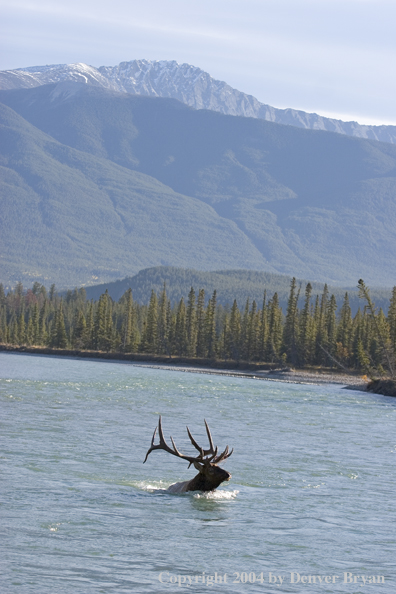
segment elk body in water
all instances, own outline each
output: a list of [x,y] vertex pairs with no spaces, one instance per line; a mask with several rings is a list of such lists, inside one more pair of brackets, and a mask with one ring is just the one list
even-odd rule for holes
[[148,455],[154,450],[163,450],[177,457],[189,462],[189,468],[192,463],[199,472],[192,480],[174,484],[169,487],[168,491],[174,493],[182,493],[190,491],[212,491],[218,487],[222,482],[230,480],[231,476],[228,472],[217,465],[231,456],[233,450],[229,451],[228,444],[222,453],[218,455],[218,448],[214,447],[209,427],[205,419],[205,423],[209,444],[209,449],[205,450],[199,446],[192,436],[187,426],[187,431],[192,444],[198,451],[199,455],[194,457],[181,454],[178,450],[172,437],[171,438],[173,449],[166,442],[163,435],[161,417],[160,415],[158,426],[159,440],[159,444],[154,445],[157,428],[155,429],[150,447],[146,455],[144,462],[146,462]]

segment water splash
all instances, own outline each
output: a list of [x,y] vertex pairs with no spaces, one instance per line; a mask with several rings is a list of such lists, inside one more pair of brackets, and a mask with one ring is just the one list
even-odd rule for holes
[[220,500],[230,500],[236,498],[239,492],[238,490],[230,491],[220,490],[216,490],[218,491],[214,491],[202,493],[194,493],[193,497],[197,499]]

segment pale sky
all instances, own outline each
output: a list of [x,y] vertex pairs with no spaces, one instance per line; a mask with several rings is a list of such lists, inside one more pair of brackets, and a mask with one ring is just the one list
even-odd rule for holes
[[215,78],[225,81],[236,89],[255,96],[261,102],[280,108],[290,107],[341,119],[376,124],[396,124],[395,98],[396,94],[396,0],[111,0],[70,0],[66,2],[50,0],[3,0],[0,12],[0,70],[12,69],[38,65],[83,62],[93,66],[110,66],[133,59],[172,60],[200,67]]

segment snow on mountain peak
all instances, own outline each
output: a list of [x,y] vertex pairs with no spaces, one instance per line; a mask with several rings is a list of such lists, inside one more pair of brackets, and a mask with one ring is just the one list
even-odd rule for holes
[[372,126],[360,125],[355,122],[345,122],[291,109],[279,109],[263,104],[253,97],[230,87],[227,83],[214,79],[206,72],[199,68],[186,63],[180,64],[176,61],[159,60],[155,61],[141,59],[122,62],[116,66],[102,66],[98,68],[82,63],[39,66],[0,72],[0,89],[4,90],[35,87],[46,84],[72,81],[101,87],[115,91],[149,96],[174,98],[196,109],[208,109],[231,115],[259,118],[286,125],[292,125],[303,128],[329,131],[396,144],[396,126]]

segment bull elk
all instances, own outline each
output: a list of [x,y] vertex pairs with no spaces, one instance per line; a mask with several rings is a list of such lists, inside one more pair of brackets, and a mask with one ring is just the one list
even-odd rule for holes
[[183,455],[178,450],[172,436],[171,438],[173,449],[166,442],[163,434],[161,417],[160,415],[158,426],[159,444],[153,445],[157,431],[157,426],[154,431],[151,446],[147,452],[144,462],[145,463],[150,453],[154,450],[163,450],[177,457],[189,462],[189,467],[193,464],[195,468],[199,471],[197,475],[189,481],[173,484],[167,490],[172,493],[182,493],[190,491],[212,491],[218,487],[222,482],[230,480],[232,475],[217,465],[231,456],[233,449],[229,452],[228,444],[222,453],[217,456],[218,448],[214,447],[209,427],[205,419],[206,430],[209,442],[209,449],[204,449],[199,446],[192,436],[187,426],[187,432],[192,444],[198,450],[199,455],[195,457]]

